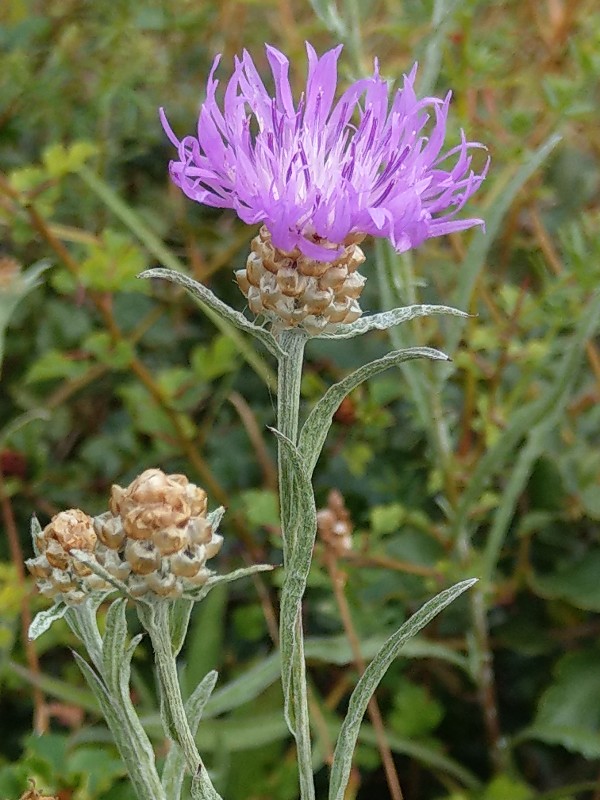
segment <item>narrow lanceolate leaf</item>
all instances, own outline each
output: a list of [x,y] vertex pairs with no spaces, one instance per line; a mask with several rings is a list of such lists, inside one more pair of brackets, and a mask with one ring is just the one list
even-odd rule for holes
[[155,767],[153,751],[145,733],[141,739],[136,738],[138,732],[130,727],[128,718],[123,714],[120,705],[111,694],[106,685],[88,663],[78,653],[72,652],[75,660],[101,707],[103,714],[126,767],[130,779],[139,800],[150,798],[154,800],[167,800]]
[[[179,800],[186,770],[185,759],[180,747],[174,743],[171,748],[164,765],[161,781],[166,795],[170,800]],[[218,679],[218,673],[213,670],[207,674],[196,688],[184,706],[192,734],[195,736],[204,710]]]
[[169,626],[171,634],[171,640],[173,655],[176,658],[183,646],[187,634],[193,603],[190,599],[180,598],[169,604]]
[[38,545],[38,536],[42,533],[42,529],[38,519],[35,514],[33,514],[30,521],[30,533],[32,541],[32,544],[34,551],[36,557],[40,555],[40,551]]
[[250,566],[238,569],[223,575],[215,575],[209,578],[202,587],[195,591],[186,593],[183,597],[197,602],[203,599],[209,592],[213,588],[218,585],[235,581],[256,573],[274,570],[276,565],[260,564]]
[[283,352],[270,332],[252,323],[241,313],[231,308],[217,297],[207,287],[191,278],[183,273],[163,268],[154,268],[141,273],[139,278],[162,278],[182,286],[194,296],[220,316],[241,330],[251,334],[258,340],[275,356],[283,355]]
[[293,733],[294,727],[291,720],[289,703],[292,677],[294,649],[299,646],[296,636],[297,625],[301,612],[301,605],[310,568],[317,527],[315,500],[309,475],[305,464],[298,450],[292,442],[277,430],[271,429],[278,439],[293,470],[295,498],[290,523],[294,545],[292,551],[288,556],[284,583],[282,588],[280,610],[280,646],[282,665],[282,683],[284,695],[286,721]]
[[351,696],[346,717],[343,723],[337,740],[332,767],[330,782],[329,800],[343,800],[351,768],[353,755],[359,732],[360,726],[369,702],[385,673],[398,654],[403,644],[417,633],[448,605],[476,582],[476,578],[461,582],[439,594],[429,601],[406,622],[386,642],[364,672]]
[[123,659],[128,635],[126,619],[126,599],[120,598],[112,602],[106,616],[106,630],[103,639],[102,657],[103,661],[103,677],[112,694],[117,694],[119,689],[120,667]]
[[333,339],[340,339],[351,338],[365,333],[372,330],[386,330],[415,318],[436,315],[450,315],[462,317],[466,317],[470,315],[456,308],[440,305],[425,305],[418,304],[410,306],[396,308],[388,311],[361,318],[355,322],[346,325],[340,326],[339,330],[333,333],[321,333],[312,338]]
[[70,552],[73,557],[90,568],[95,575],[102,578],[113,586],[122,594],[131,599],[135,600],[129,592],[127,585],[118,579],[114,578],[96,559],[93,555],[86,551],[73,548]]
[[35,640],[46,631],[49,629],[53,622],[63,617],[68,609],[67,604],[62,603],[53,605],[50,609],[38,612],[31,623],[28,632],[28,636],[30,640]]
[[298,449],[301,457],[305,462],[309,474],[311,476],[319,457],[334,415],[344,398],[354,389],[369,378],[406,361],[422,358],[447,361],[448,357],[440,351],[426,347],[415,347],[394,351],[381,358],[371,362],[359,368],[341,381],[331,386],[311,411],[300,433]]

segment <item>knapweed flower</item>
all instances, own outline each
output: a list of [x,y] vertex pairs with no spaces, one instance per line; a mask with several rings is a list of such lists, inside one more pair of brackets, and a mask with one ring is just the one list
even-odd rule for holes
[[[482,145],[467,141],[463,133],[459,145],[443,153],[450,97],[417,99],[414,89],[416,64],[390,102],[388,84],[380,75],[376,61],[373,76],[356,81],[335,101],[340,46],[319,57],[308,43],[308,72],[306,89],[295,103],[288,78],[289,60],[272,46],[265,47],[275,86],[274,97],[266,88],[248,52],[235,59],[233,74],[226,86],[221,107],[217,101],[219,55],[214,61],[198,120],[197,135],[177,139],[161,109],[162,123],[179,156],[170,163],[171,178],[190,199],[213,207],[233,209],[245,223],[264,225],[253,245],[253,261],[237,278],[252,310],[283,322],[287,326],[301,325],[319,330],[358,318],[361,312],[356,300],[364,282],[354,270],[363,258],[358,244],[365,235],[388,238],[399,253],[420,245],[426,239],[483,224],[478,218],[458,218],[459,212],[484,179],[487,166],[478,174],[471,169],[471,150]],[[325,279],[328,264],[336,270],[334,279]],[[342,276],[350,279],[346,293]]]

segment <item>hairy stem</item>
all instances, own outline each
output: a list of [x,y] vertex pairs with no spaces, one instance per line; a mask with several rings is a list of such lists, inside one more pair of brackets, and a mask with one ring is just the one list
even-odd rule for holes
[[149,610],[138,609],[142,623],[148,632],[152,643],[160,686],[163,723],[167,736],[172,739],[181,747],[187,768],[192,778],[192,795],[195,800],[220,800],[220,796],[214,788],[196,745],[194,737],[189,725],[179,684],[176,663],[172,648],[169,624],[169,604],[165,602],[158,602]]
[[[301,796],[302,800],[314,800],[315,794],[312,766],[312,752],[303,638],[302,618],[300,609],[295,621],[295,640],[292,657],[291,704],[293,723],[293,734],[296,741]],[[304,351],[307,338],[305,333],[296,329],[282,331],[279,342],[286,355],[279,359],[277,425],[279,431],[295,444],[297,443],[299,422],[300,390]],[[291,521],[294,516],[295,491],[294,482],[294,468],[284,447],[279,442],[278,451],[280,505],[284,558],[284,564],[288,564],[296,542],[296,531],[292,530]],[[290,576],[286,570],[284,581]]]

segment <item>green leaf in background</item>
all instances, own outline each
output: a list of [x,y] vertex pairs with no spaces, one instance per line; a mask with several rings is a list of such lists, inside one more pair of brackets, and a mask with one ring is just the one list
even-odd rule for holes
[[83,286],[94,290],[107,292],[128,291],[148,292],[148,285],[137,280],[137,276],[147,264],[147,258],[143,251],[126,235],[107,228],[100,235],[98,243],[90,246],[87,256],[81,263],[79,277]]
[[229,587],[225,584],[215,587],[201,604],[195,604],[192,614],[185,650],[185,683],[190,694],[210,671],[220,668],[222,660],[223,646],[225,631],[225,617]]
[[86,373],[90,365],[90,361],[77,355],[72,356],[67,353],[53,349],[44,353],[32,363],[25,377],[26,383],[34,383],[58,379],[77,379]]
[[44,151],[42,155],[42,161],[48,173],[51,178],[60,178],[67,174],[78,171],[85,163],[89,159],[98,152],[98,148],[95,144],[85,141],[79,141],[66,146],[58,143],[48,146]]
[[541,596],[547,598],[564,600],[581,609],[592,611],[600,611],[600,553],[596,550],[588,553],[584,556],[559,566],[558,570],[550,574],[542,573],[530,575],[530,583],[533,589]]
[[196,346],[190,355],[190,365],[195,374],[204,381],[209,382],[233,371],[239,366],[239,352],[234,341],[223,333],[214,337],[210,344]]
[[388,720],[388,724],[393,731],[408,739],[417,739],[431,734],[437,727],[443,719],[444,711],[440,703],[432,697],[424,687],[405,679],[396,684],[394,691],[393,707]]
[[589,759],[600,759],[600,650],[595,649],[566,655],[557,664],[555,682],[543,693],[538,705],[538,710],[531,727],[522,734],[522,738],[531,738],[540,740],[550,744],[558,744],[571,751],[577,752]]
[[25,587],[19,582],[16,568],[11,564],[0,563],[0,687],[3,681],[5,670],[13,649],[22,602],[25,592]]
[[481,800],[513,800],[531,800],[532,796],[531,788],[521,780],[504,775],[495,778],[490,782],[481,796]]
[[279,509],[279,503],[277,493],[274,491],[263,489],[250,489],[240,493],[238,499],[243,509],[246,518],[251,526],[258,527],[264,526],[271,527],[275,527],[280,524]]
[[135,356],[135,349],[133,345],[127,341],[122,339],[116,343],[107,331],[98,331],[91,334],[84,339],[82,343],[82,349],[88,352],[99,362],[115,370],[125,370],[129,365]]
[[6,333],[11,317],[18,303],[28,294],[40,284],[40,276],[50,265],[49,260],[42,260],[31,266],[28,270],[21,272],[18,264],[9,259],[8,267],[4,269],[4,274],[0,266],[0,375],[2,370],[2,364],[4,357],[4,345]]

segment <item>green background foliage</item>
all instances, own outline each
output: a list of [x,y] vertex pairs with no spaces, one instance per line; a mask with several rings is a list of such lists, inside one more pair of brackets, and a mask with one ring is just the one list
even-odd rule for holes
[[[304,76],[304,39],[322,51],[344,39],[341,84],[369,72],[375,54],[386,77],[395,82],[419,59],[421,93],[454,91],[448,139],[457,142],[460,128],[489,148],[493,166],[469,213],[486,218],[488,235],[473,231],[430,242],[404,259],[381,244],[367,244],[365,308],[373,312],[418,301],[460,306],[474,315],[466,322],[436,317],[349,341],[310,344],[302,392],[308,408],[331,384],[368,359],[405,345],[436,346],[452,356],[452,365],[418,362],[384,374],[355,390],[337,414],[314,478],[321,506],[332,487],[342,492],[354,523],[352,554],[335,564],[366,661],[413,610],[442,587],[473,574],[480,588],[454,605],[405,650],[381,683],[378,700],[407,800],[597,800],[600,759],[599,612],[600,608],[600,352],[596,343],[600,270],[599,139],[600,13],[593,0],[412,2],[396,0],[247,0],[165,1],[4,0],[0,9],[0,252],[34,269],[15,294],[0,290],[5,348],[0,397],[0,453],[2,517],[0,580],[0,798],[17,798],[32,777],[40,788],[77,800],[133,797],[95,704],[69,653],[76,642],[61,622],[36,642],[38,661],[22,636],[23,618],[45,605],[19,573],[19,558],[29,556],[28,517],[34,511],[43,523],[63,507],[102,512],[112,483],[124,484],[150,465],[185,474],[206,488],[213,503],[227,506],[219,571],[280,558],[273,440],[265,428],[274,422],[274,364],[241,336],[217,328],[177,286],[134,277],[148,266],[179,266],[237,308],[245,306],[230,273],[243,265],[253,233],[231,215],[189,203],[167,180],[170,146],[158,124],[157,107],[163,104],[177,133],[192,132],[212,57],[222,51],[224,77],[235,53],[247,46],[263,70],[265,40],[288,53],[298,93]],[[188,694],[210,669],[221,673],[197,737],[220,791],[231,800],[287,800],[296,797],[295,764],[282,713],[273,635],[278,575],[217,590],[196,610],[182,662]],[[305,611],[319,791],[325,793],[328,757],[357,673],[323,544],[319,543],[309,581]],[[348,798],[388,797],[373,727],[364,721]],[[159,754],[164,754],[149,652],[142,644],[132,664],[135,701]],[[46,734],[31,735],[33,717]]]

